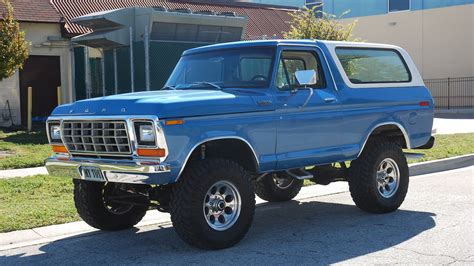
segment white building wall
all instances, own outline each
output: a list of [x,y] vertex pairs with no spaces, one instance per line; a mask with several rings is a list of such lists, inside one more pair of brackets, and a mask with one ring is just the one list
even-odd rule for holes
[[[71,56],[69,42],[68,40],[60,40],[61,36],[60,25],[55,23],[20,23],[21,29],[25,31],[26,35],[26,40],[30,42],[30,55],[60,56],[61,79],[62,95],[62,103],[72,102],[72,83]],[[13,76],[0,82],[0,112],[2,116],[0,118],[0,126],[10,126],[11,122],[5,117],[8,117],[8,111],[6,108],[6,101],[9,101],[15,125],[21,124],[20,101],[20,86],[18,70]],[[51,38],[56,40],[47,40]]]
[[[375,16],[361,17],[354,31],[354,35],[363,39],[368,42],[386,43],[400,46],[407,50],[414,60],[424,79],[466,77],[474,77],[474,4],[407,12],[398,12]],[[344,21],[352,21],[351,18]]]

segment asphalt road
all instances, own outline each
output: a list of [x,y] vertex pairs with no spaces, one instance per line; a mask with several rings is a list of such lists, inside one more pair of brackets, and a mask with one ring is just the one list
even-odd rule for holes
[[0,252],[0,265],[19,264],[164,264],[310,264],[344,263],[349,264],[385,264],[400,263],[443,264],[457,263],[462,264],[474,264],[474,166],[467,168],[416,177],[412,178],[408,195],[400,210],[393,213],[382,215],[367,214],[357,209],[353,204],[348,192],[346,192],[277,204],[258,205],[253,226],[245,239],[235,247],[220,251],[203,251],[188,246],[179,239],[169,223],[155,225],[114,233],[85,234],[78,237],[67,238],[50,243],[13,249]]

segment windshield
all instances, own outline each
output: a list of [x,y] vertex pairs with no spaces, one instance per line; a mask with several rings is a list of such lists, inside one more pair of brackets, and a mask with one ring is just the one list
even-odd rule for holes
[[164,88],[173,88],[177,89],[203,87],[226,88],[231,87],[258,88],[268,86],[271,79],[272,66],[274,54],[274,49],[268,48],[253,47],[251,48],[244,48],[212,51],[193,54],[183,56],[179,61]]

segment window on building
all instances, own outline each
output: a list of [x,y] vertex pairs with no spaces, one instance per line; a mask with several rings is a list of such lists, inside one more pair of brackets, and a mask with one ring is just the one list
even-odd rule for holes
[[206,42],[211,43],[236,41],[241,39],[242,32],[242,28],[238,27],[209,25],[203,25],[180,23],[154,22],[152,28],[150,38],[153,41],[177,41],[200,42]]
[[336,53],[345,72],[350,81],[355,84],[378,83],[388,83],[411,82],[411,76],[405,62],[398,51],[390,49],[364,48],[336,48]]
[[389,0],[389,12],[394,12],[410,10],[410,0]]
[[320,18],[321,16],[322,18],[322,14],[323,8],[322,1],[320,0],[305,0],[305,5],[308,9],[312,9],[314,8],[316,12],[317,10],[316,17]]

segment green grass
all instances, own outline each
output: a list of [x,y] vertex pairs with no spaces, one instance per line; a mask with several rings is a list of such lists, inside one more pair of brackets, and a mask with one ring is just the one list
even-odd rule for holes
[[0,179],[0,232],[6,232],[25,229],[54,224],[65,223],[80,220],[76,212],[73,201],[73,188],[72,181],[68,178],[43,175],[22,178],[4,179]]
[[419,160],[410,160],[409,163],[418,162],[428,161],[447,158],[468,154],[474,154],[474,133],[470,133],[466,134],[437,135],[436,136],[435,144],[432,149],[424,150],[406,150],[410,152],[424,153],[425,155]]
[[[42,166],[44,165],[44,160],[52,154],[51,148],[48,143],[46,133],[42,131],[28,133],[24,131],[12,131],[0,130],[0,170],[7,169],[12,169]],[[9,156],[3,156],[3,154],[9,154]]]
[[[6,232],[74,221],[76,221],[80,219],[75,210],[73,200],[73,186],[70,178],[48,176],[44,175],[31,176],[33,177],[6,179],[0,179],[0,232]],[[436,138],[436,143],[434,148],[429,150],[415,150],[415,152],[422,152],[426,154],[422,161],[446,158],[465,154],[474,153],[474,134],[457,134],[455,135],[438,135]],[[40,162],[49,155],[49,146],[46,151],[44,151]],[[20,136],[24,140],[24,133],[16,133],[12,135],[16,137]],[[31,144],[31,138],[27,147],[34,146],[41,146],[43,144]],[[312,185],[314,183],[306,179],[304,185]],[[33,134],[34,138],[41,140],[41,132],[40,135]],[[19,158],[29,159],[27,154]]]

